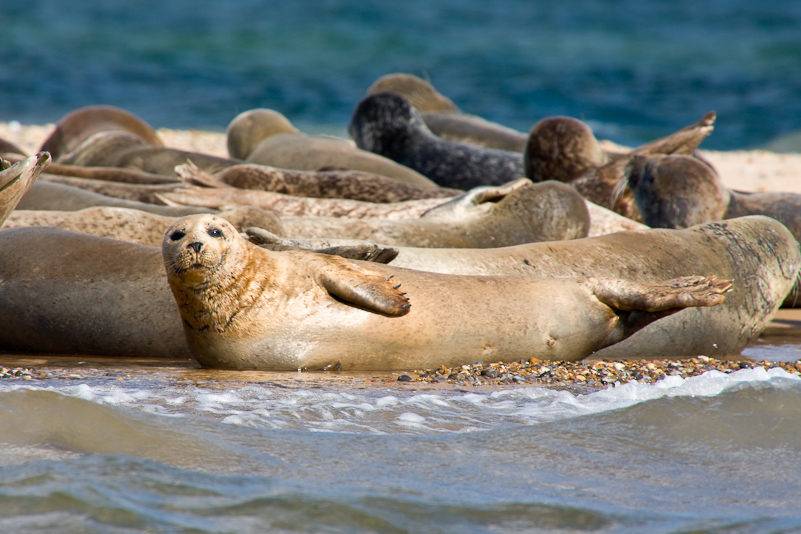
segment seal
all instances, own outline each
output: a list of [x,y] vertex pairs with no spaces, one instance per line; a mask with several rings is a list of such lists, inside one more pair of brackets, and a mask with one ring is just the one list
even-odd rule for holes
[[[655,228],[685,228],[697,224],[752,215],[764,215],[774,218],[786,226],[797,240],[801,240],[801,194],[786,192],[742,192],[727,189],[713,168],[693,157],[675,155],[671,156],[636,156],[627,167],[627,182],[645,224]],[[783,302],[785,307],[795,307],[801,304],[801,279]]]
[[461,190],[443,188],[436,186],[409,184],[376,174],[350,170],[300,171],[253,164],[243,164],[230,167],[213,175],[190,163],[176,168],[176,172],[185,183],[210,187],[219,187],[230,186],[239,188],[273,192],[295,196],[318,198],[335,198],[357,200],[378,203],[384,203],[431,198],[446,198],[462,194]]
[[[44,226],[61,228],[67,230],[156,247],[160,247],[165,230],[175,221],[176,217],[169,217],[129,208],[103,207],[93,207],[75,211],[42,211],[18,210],[10,214],[4,224],[0,224],[0,229]],[[250,207],[243,207],[232,210],[221,212],[217,215],[227,220],[241,232],[253,227],[266,228],[269,232],[279,235],[286,234],[279,218],[270,212]]]
[[177,206],[157,205],[141,202],[116,198],[65,184],[43,181],[37,181],[19,201],[17,209],[24,210],[44,210],[73,211],[100,206],[129,208],[167,216],[180,216],[198,213],[206,213],[216,211],[209,208],[194,206]]
[[78,354],[132,358],[191,358],[191,353],[184,338],[180,316],[166,281],[160,249],[52,228],[41,227],[0,230],[0,325],[0,352],[43,354]]
[[57,124],[55,128],[42,145],[40,150],[49,152],[54,160],[58,161],[62,156],[72,151],[94,134],[107,131],[115,131],[128,133],[141,140],[146,144],[156,146],[163,146],[163,142],[152,127],[135,115],[123,109],[112,106],[87,106],[73,111],[64,116]]
[[299,131],[282,115],[276,111],[264,109],[253,109],[240,114],[232,120],[227,129],[228,150],[231,156],[245,159],[249,163],[255,163],[285,169],[312,171],[325,168],[356,170],[385,176],[406,183],[433,186],[433,182],[410,168],[400,165],[389,159],[357,148],[344,139],[310,136]]
[[210,172],[216,172],[232,165],[242,163],[242,161],[161,146],[152,146],[142,139],[130,133],[111,130],[96,133],[89,137],[70,152],[59,158],[61,164],[88,167],[92,166],[125,168],[166,177],[175,177],[175,166],[191,161],[200,167]]
[[90,178],[85,178],[61,175],[55,175],[44,172],[39,179],[43,181],[67,185],[115,198],[153,204],[163,204],[154,194],[169,192],[181,186],[181,182],[173,182],[157,184],[145,184],[121,182]]
[[327,238],[365,239],[391,246],[466,248],[500,247],[536,241],[554,241],[587,237],[590,225],[589,212],[581,196],[568,186],[557,182],[532,183],[525,178],[500,187],[486,186],[473,189],[461,196],[426,212],[417,219],[387,220],[342,218],[322,220],[318,218],[282,218],[286,234],[294,238]]
[[513,277],[464,277],[414,271],[301,251],[273,252],[262,249],[244,240],[228,222],[210,214],[181,218],[166,231],[162,250],[167,279],[177,304],[191,351],[201,366],[232,369],[288,370],[337,366],[345,370],[387,370],[459,365],[481,359],[512,361],[524,357],[576,361],[601,348],[619,342],[650,323],[690,306],[713,306],[722,303],[731,282],[710,277],[695,276],[649,283],[634,283],[618,279],[584,278],[541,280]]
[[351,118],[348,131],[358,147],[384,156],[413,169],[428,177],[440,186],[467,189],[483,185],[499,185],[525,176],[522,154],[440,139],[427,127],[420,114],[404,97],[392,92],[372,94],[359,102]]
[[625,187],[626,166],[632,157],[639,155],[675,154],[693,154],[702,140],[712,132],[716,116],[715,112],[710,112],[698,121],[668,136],[651,142],[625,153],[608,153],[603,150],[588,125],[577,119],[559,116],[546,118],[535,124],[530,131],[524,159],[526,176],[535,181],[553,179],[572,184],[587,200],[637,221],[641,219],[630,190]]
[[436,135],[443,139],[483,146],[489,148],[518,152],[523,152],[527,141],[527,134],[477,116],[464,113],[448,98],[435,89],[429,82],[411,74],[393,73],[382,76],[368,88],[367,96],[383,92],[394,92],[406,98],[420,113],[429,129]]
[[[578,193],[567,185],[556,182],[532,183],[525,178],[503,186],[487,186],[474,189],[444,204],[442,199],[432,199],[439,205],[412,219],[409,205],[413,202],[419,207],[423,201],[409,201],[396,204],[380,204],[360,203],[357,211],[348,205],[357,201],[336,201],[330,206],[338,211],[321,218],[323,199],[307,199],[288,197],[294,204],[305,203],[305,213],[309,213],[309,207],[316,208],[318,216],[289,217],[285,208],[264,205],[253,201],[245,203],[275,210],[281,215],[286,235],[295,238],[321,238],[365,239],[391,246],[482,248],[504,246],[533,241],[574,239],[587,236],[590,224],[587,204]],[[390,209],[402,210],[403,218],[398,217]],[[207,205],[222,206],[231,202],[219,202]],[[176,197],[174,192],[162,195],[169,198]],[[199,190],[216,192],[222,190]]]
[[[582,276],[621,278],[638,282],[687,275],[688,265],[699,272],[716,272],[722,277],[733,280],[733,290],[722,305],[711,309],[683,311],[641,331],[617,345],[603,349],[594,356],[599,358],[622,359],[737,354],[762,333],[794,284],[801,265],[801,254],[794,236],[778,221],[762,216],[751,216],[691,227],[685,230],[658,230],[626,231],[592,238],[485,249],[445,249],[397,247],[398,255],[392,262],[392,266],[449,274],[492,276],[522,276],[546,279]],[[247,233],[256,244],[265,242],[258,232],[251,228]],[[318,248],[320,243],[298,241],[295,246]],[[328,247],[346,244],[332,239],[323,245]]]
[[10,165],[0,158],[0,227],[3,222],[16,207],[21,199],[32,186],[38,177],[52,160],[48,152],[41,152],[36,155],[25,160]]

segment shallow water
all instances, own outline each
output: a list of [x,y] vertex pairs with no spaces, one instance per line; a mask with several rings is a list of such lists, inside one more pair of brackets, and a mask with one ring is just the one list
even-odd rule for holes
[[743,0],[606,1],[570,0],[554,3],[502,0],[492,1],[410,0],[401,4],[367,4],[353,0],[262,2],[254,0],[187,0],[123,2],[44,0],[0,0],[0,120],[33,123],[54,122],[70,111],[84,105],[111,104],[129,109],[157,127],[224,129],[238,112],[257,107],[275,108],[306,131],[343,134],[356,103],[379,76],[394,71],[428,77],[439,90],[465,110],[525,132],[544,116],[568,115],[588,120],[598,135],[630,146],[645,142],[692,123],[711,110],[719,112],[715,131],[702,146],[711,149],[754,147],[801,127],[801,3],[794,0],[763,2]]
[[55,358],[29,362],[56,378],[0,381],[0,532],[750,532],[801,531],[801,471],[797,468],[801,445],[801,379],[782,370],[749,369],[726,375],[714,371],[688,380],[672,376],[653,385],[632,383],[609,389],[558,390],[541,387],[489,388],[376,382],[372,374],[246,373],[201,370],[189,362],[142,362],[134,364]]

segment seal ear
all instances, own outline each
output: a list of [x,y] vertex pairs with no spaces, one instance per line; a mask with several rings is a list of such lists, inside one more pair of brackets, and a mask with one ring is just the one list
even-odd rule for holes
[[335,269],[322,273],[320,280],[321,284],[331,295],[344,302],[371,312],[392,317],[399,317],[409,313],[411,305],[405,292],[399,291],[401,284],[393,280],[394,275],[387,277],[380,275],[365,273],[341,264]]

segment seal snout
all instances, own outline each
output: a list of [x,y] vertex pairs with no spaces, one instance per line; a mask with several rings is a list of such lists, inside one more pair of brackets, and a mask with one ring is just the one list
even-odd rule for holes
[[193,250],[196,254],[199,254],[203,246],[202,242],[194,241],[196,242],[192,242],[187,245],[188,248]]

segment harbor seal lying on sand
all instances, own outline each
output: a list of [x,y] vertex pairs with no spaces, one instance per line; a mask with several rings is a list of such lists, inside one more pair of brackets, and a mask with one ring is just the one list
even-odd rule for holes
[[198,213],[206,213],[216,211],[210,208],[194,206],[178,206],[158,205],[112,197],[104,195],[69,185],[53,182],[37,181],[22,198],[19,202],[17,209],[24,210],[44,210],[73,211],[98,206],[121,207],[141,210],[159,215],[170,216],[180,216]]
[[178,167],[176,171],[185,183],[210,187],[232,186],[242,189],[266,191],[302,197],[350,199],[378,203],[399,202],[409,200],[452,197],[464,192],[460,190],[439,187],[434,185],[419,185],[401,182],[381,175],[352,170],[302,171],[283,169],[257,164],[241,164],[230,167],[213,175],[198,168],[192,162]]
[[603,150],[587,124],[570,117],[549,117],[538,122],[531,130],[526,148],[524,160],[526,176],[535,181],[551,179],[569,183],[589,201],[637,221],[641,219],[630,190],[626,185],[627,164],[636,155],[693,154],[700,159],[695,150],[702,140],[712,132],[716,116],[715,112],[710,112],[698,121],[668,136],[651,142],[625,153],[609,154]]
[[228,148],[231,157],[243,159],[250,163],[256,163],[284,169],[311,171],[322,169],[342,169],[357,170],[381,175],[406,183],[424,185],[435,185],[432,181],[415,171],[382,156],[358,149],[346,140],[329,137],[309,136],[299,131],[282,115],[276,111],[265,109],[254,109],[242,113],[233,119],[227,129]]
[[[632,160],[627,173],[627,185],[633,192],[633,196],[644,223],[653,228],[685,228],[697,224],[752,215],[764,215],[774,218],[786,226],[798,241],[801,237],[801,195],[788,192],[741,192],[727,189],[714,169],[692,157],[684,156],[668,156],[656,157],[638,156]],[[798,283],[785,301],[784,306],[791,307],[801,305],[801,283]]]
[[556,182],[532,183],[525,178],[503,186],[488,186],[476,188],[428,211],[416,219],[409,218],[393,220],[376,218],[362,219],[348,217],[330,218],[313,217],[281,218],[287,235],[294,238],[313,238],[318,237],[356,239],[365,239],[391,246],[482,248],[504,246],[536,241],[554,241],[587,237],[590,226],[590,219],[587,205],[578,193],[567,185]]
[[58,161],[63,156],[77,148],[83,142],[95,134],[108,131],[126,132],[140,139],[146,144],[156,146],[163,146],[163,142],[152,127],[135,115],[123,109],[112,106],[87,106],[73,111],[64,116],[57,124],[54,130],[44,142],[40,150],[49,152],[54,160]]
[[[475,275],[509,275],[543,278],[587,276],[624,279],[639,282],[676,277],[692,272],[715,272],[721,277],[733,280],[733,290],[722,305],[711,308],[688,310],[664,319],[616,345],[603,349],[595,355],[600,358],[620,359],[737,354],[762,333],[793,286],[801,265],[801,252],[795,239],[785,226],[773,219],[761,216],[751,216],[695,226],[685,230],[660,230],[628,231],[597,237],[567,241],[538,243],[490,249],[433,249],[397,247],[398,255],[391,265],[401,267],[450,274]],[[301,241],[296,246],[320,248],[316,241],[305,243]],[[324,246],[343,245],[340,241],[332,240]],[[263,242],[259,235],[253,235],[254,242]]]
[[[176,304],[167,282],[160,247],[152,247],[49,227],[5,229],[0,232],[0,352],[10,353],[88,355],[130,358],[153,358],[162,359],[191,358]],[[352,258],[389,261],[381,257],[386,250],[363,246],[361,251],[347,250]]]
[[303,251],[270,252],[245,241],[227,221],[209,214],[182,218],[167,230],[162,249],[167,278],[181,314],[187,339],[194,356],[205,367],[236,369],[288,370],[337,366],[345,370],[386,370],[459,365],[477,360],[510,361],[525,357],[575,361],[625,338],[650,323],[690,306],[712,306],[722,303],[730,281],[698,276],[648,283],[634,283],[618,279],[583,278],[540,280],[518,277],[460,277],[401,269],[378,264],[357,262]]
[[9,166],[4,160],[0,159],[0,226],[15,208],[21,199],[33,185],[37,178],[52,160],[48,152],[41,152],[36,155]]
[[483,185],[499,185],[525,176],[522,153],[505,151],[442,139],[438,137],[427,127],[420,114],[404,97],[392,92],[372,94],[358,103],[347,130],[359,148],[379,154],[419,172],[441,186],[466,189]]

